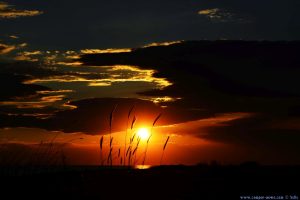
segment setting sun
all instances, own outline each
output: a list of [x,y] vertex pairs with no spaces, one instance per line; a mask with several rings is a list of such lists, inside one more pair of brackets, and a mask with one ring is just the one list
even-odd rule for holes
[[137,132],[137,134],[141,139],[142,140],[147,140],[149,138],[150,134],[149,130],[146,128],[139,128]]

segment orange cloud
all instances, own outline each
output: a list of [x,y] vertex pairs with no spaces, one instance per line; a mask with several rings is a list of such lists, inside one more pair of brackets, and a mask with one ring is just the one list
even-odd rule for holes
[[163,42],[159,43],[157,42],[148,44],[142,47],[144,48],[158,46],[170,46],[170,45],[182,43],[184,41],[172,41],[170,42]]
[[13,45],[0,44],[0,56],[2,54],[6,54],[16,49],[16,47],[17,46]]
[[197,136],[208,134],[205,130],[206,127],[226,126],[228,122],[239,119],[246,118],[254,114],[249,113],[246,113],[239,112],[235,113],[227,113],[221,114],[217,116],[205,119],[203,119],[192,121],[176,124],[164,126],[157,127],[154,129],[157,129],[159,133],[160,132],[167,134],[180,134],[178,135],[185,134],[194,134],[199,135]]
[[50,96],[44,96],[40,98],[36,99],[31,99],[28,101],[24,100],[18,101],[20,100],[13,101],[15,100],[9,101],[0,101],[0,106],[14,106],[17,108],[35,108],[39,109],[44,108],[53,104],[59,101],[62,101],[65,97],[65,95],[54,95]]
[[15,35],[10,35],[9,37],[12,39],[18,39],[19,37]]
[[[128,82],[150,82],[155,84],[157,88],[162,89],[173,84],[165,78],[160,78],[154,77],[155,70],[142,69],[136,66],[122,65],[117,65],[113,66],[101,67],[108,72],[109,76],[105,78],[90,78],[78,75],[62,75],[52,76],[27,80],[23,83],[28,84],[37,84],[51,82],[87,82],[88,86],[109,86],[113,83]],[[74,66],[76,65],[80,65],[83,63],[77,62],[71,63],[59,62],[56,64],[61,64]],[[128,76],[124,76],[125,72],[128,73]],[[158,99],[155,101],[163,101]]]
[[18,53],[18,55],[13,59],[20,61],[31,61],[33,62],[38,61],[38,58],[33,58],[33,56],[41,55],[43,53],[40,51],[24,51],[26,52],[22,52]]
[[0,55],[9,53],[17,49],[24,48],[26,46],[28,45],[25,43],[14,45],[16,44],[6,44],[0,43]]
[[215,9],[207,9],[198,11],[198,14],[203,15],[208,15],[209,16],[216,15],[216,13],[220,11],[219,10],[218,8],[213,8]]
[[0,2],[0,18],[14,18],[30,16],[34,16],[39,15],[43,13],[42,11],[34,10],[19,10],[15,9],[12,5],[10,5],[5,2]]
[[122,49],[87,49],[81,50],[81,53],[86,54],[94,54],[109,53],[118,53],[131,52],[132,50],[128,48],[124,48]]

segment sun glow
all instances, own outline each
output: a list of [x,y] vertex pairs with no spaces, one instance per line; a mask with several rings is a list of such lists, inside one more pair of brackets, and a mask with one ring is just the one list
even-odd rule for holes
[[147,140],[150,136],[150,131],[146,128],[139,128],[137,132],[138,137],[142,138],[140,139],[143,140]]

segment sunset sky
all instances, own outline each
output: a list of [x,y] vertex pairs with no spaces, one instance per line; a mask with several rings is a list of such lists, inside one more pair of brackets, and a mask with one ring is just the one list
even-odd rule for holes
[[[0,95],[0,133],[1,147],[6,149],[0,153],[10,152],[21,157],[19,152],[32,152],[39,144],[48,142],[55,138],[55,144],[65,152],[68,164],[95,165],[100,163],[99,139],[104,134],[104,153],[107,153],[109,142],[109,116],[114,108],[112,127],[114,152],[124,152],[124,139],[127,126],[131,136],[141,128],[145,128],[152,135],[147,157],[147,164],[159,164],[165,140],[171,136],[164,155],[164,164],[195,164],[216,160],[222,163],[239,163],[247,161],[255,161],[265,164],[300,164],[299,152],[300,132],[300,60],[298,54],[300,50],[300,43],[295,41],[300,39],[300,2],[295,0],[256,0],[248,1],[230,0],[226,1],[220,0],[213,1],[207,0],[124,1],[118,0],[104,1],[100,0],[72,1],[11,0],[0,2],[0,83],[2,89]],[[143,138],[137,156],[137,164],[141,162],[147,139]],[[132,130],[129,128],[135,115],[137,120]],[[162,115],[153,127],[153,121],[161,113]],[[128,112],[133,107],[132,112],[128,119]]]

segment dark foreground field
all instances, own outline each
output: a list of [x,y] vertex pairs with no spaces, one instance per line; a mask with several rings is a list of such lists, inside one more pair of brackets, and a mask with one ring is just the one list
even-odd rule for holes
[[[155,167],[150,169],[144,170],[118,168],[110,169],[91,167],[71,167],[63,169],[47,168],[28,168],[24,169],[18,168],[1,168],[1,196],[12,198],[13,197],[36,199],[43,199],[47,198],[56,199],[63,197],[70,199],[74,198],[89,199],[170,199],[174,200],[179,199],[248,199],[283,199],[297,199],[299,195],[300,166],[258,166],[254,165],[236,166],[202,166],[193,166],[195,167],[175,166]],[[27,170],[31,170],[30,174]]]

